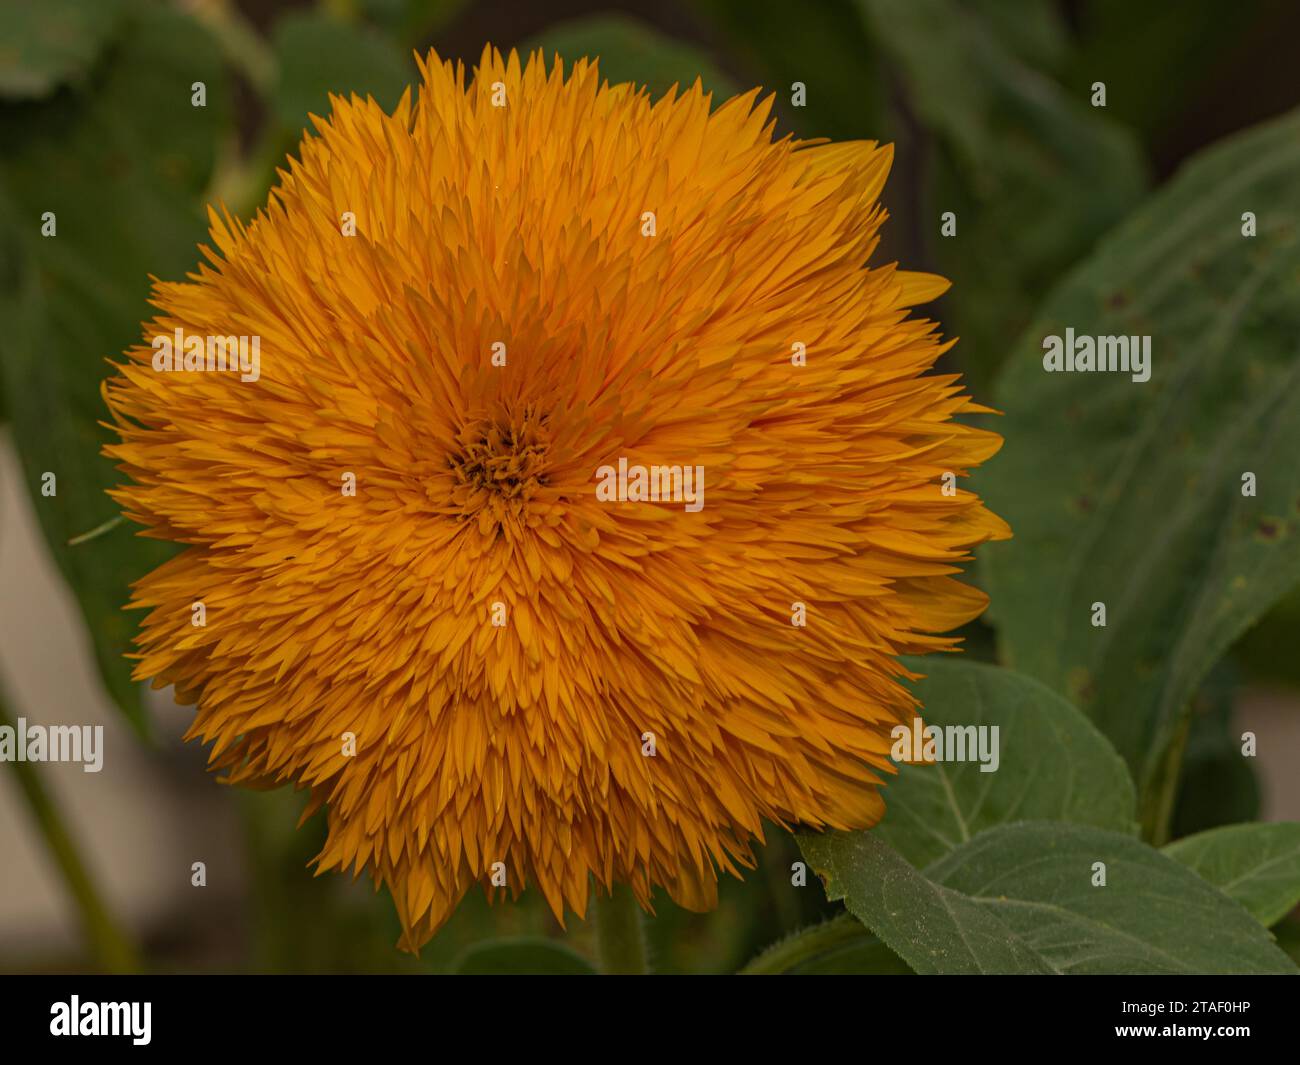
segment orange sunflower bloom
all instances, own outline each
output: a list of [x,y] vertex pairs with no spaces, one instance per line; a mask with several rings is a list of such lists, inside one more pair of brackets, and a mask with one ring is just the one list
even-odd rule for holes
[[212,214],[207,260],[187,282],[155,284],[156,315],[104,388],[121,442],[106,448],[130,481],[112,494],[132,520],[187,549],[137,584],[132,605],[145,609],[137,673],[197,707],[190,736],[212,744],[211,764],[236,782],[297,784],[328,809],[328,839],[317,866],[368,871],[391,890],[411,949],[428,940],[475,881],[496,894],[536,886],[557,915],[585,912],[590,884],[627,883],[645,907],[657,885],[690,909],[715,904],[718,873],[749,865],[764,822],[850,829],[879,821],[893,726],[915,712],[897,656],[953,647],[944,633],[981,613],[985,596],[953,578],[974,544],[1008,535],[1004,524],[952,481],[996,452],[1001,438],[952,419],[979,410],[952,377],[926,373],[947,345],[906,309],[941,293],[944,280],[867,263],[877,243],[889,147],[774,140],[769,104],[752,91],[713,109],[701,86],[654,101],[631,85],[602,86],[595,63],[552,65],[486,50],[468,86],[463,67],[428,58],[419,90],[386,115],[373,101],[336,99],[251,224]]

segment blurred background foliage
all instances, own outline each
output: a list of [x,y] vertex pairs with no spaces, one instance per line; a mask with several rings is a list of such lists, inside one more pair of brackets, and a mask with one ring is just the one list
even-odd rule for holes
[[[484,44],[600,57],[603,75],[663,90],[699,76],[717,100],[759,84],[774,93],[779,136],[893,141],[897,155],[884,198],[891,215],[877,259],[941,273],[958,282],[926,311],[962,342],[944,359],[987,401],[1002,365],[1050,292],[1193,153],[1300,104],[1291,51],[1300,33],[1300,5],[1276,0],[1237,0],[1232,4],[1151,0],[646,0],[607,4],[580,0],[190,0],[0,0],[0,395],[49,548],[78,599],[108,691],[148,744],[151,722],[125,660],[135,619],[121,611],[130,584],[171,551],[119,525],[76,547],[68,541],[115,519],[105,492],[119,477],[101,455],[105,361],[139,338],[151,276],[177,280],[195,267],[210,202],[249,218],[331,92],[369,94],[389,109],[416,75],[413,49],[474,65]],[[252,873],[238,966],[264,971],[589,971],[592,932],[579,920],[563,931],[531,891],[515,905],[490,907],[474,893],[417,960],[394,951],[398,930],[389,899],[341,876],[311,877],[304,870],[324,838],[322,817],[295,831],[302,796],[287,791],[237,795]],[[1272,605],[1196,691],[1172,824],[1176,836],[1257,816],[1260,789],[1247,762],[1234,755],[1233,694],[1246,682],[1300,685],[1300,595],[1278,587]],[[667,972],[734,971],[782,936],[837,911],[817,885],[791,892],[788,872],[799,851],[787,833],[775,829],[746,881],[724,880],[718,912],[693,916],[663,900],[649,926],[656,969]],[[859,926],[830,924],[824,949],[799,971],[908,971],[905,965]],[[204,968],[203,951],[185,950],[183,928],[145,961],[163,967]],[[972,656],[995,659],[993,631],[981,621],[967,631]],[[40,497],[41,471],[59,469],[58,497]],[[961,240],[940,237],[940,214],[955,211]],[[41,237],[42,214],[56,213],[58,240]],[[1091,105],[1094,82],[1106,83],[1106,107]],[[203,82],[206,106],[192,106],[193,83]],[[793,83],[806,86],[805,106],[792,106]],[[1278,938],[1293,945],[1300,932],[1285,925]]]

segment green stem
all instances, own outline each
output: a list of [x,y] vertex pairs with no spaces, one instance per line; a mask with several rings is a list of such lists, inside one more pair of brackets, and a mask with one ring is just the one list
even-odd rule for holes
[[67,541],[67,546],[76,546],[99,537],[115,528],[125,520],[121,514],[107,520],[91,530],[73,537]]
[[274,51],[251,23],[247,21],[234,0],[202,0],[193,6],[192,12],[199,22],[211,33],[224,60],[245,76],[260,96],[266,97],[274,90],[279,76],[278,65]]
[[793,862],[801,858],[793,836],[786,832],[773,838],[763,856],[761,866],[772,905],[776,912],[782,931],[789,933],[797,929],[805,920],[800,902],[800,894],[792,890],[788,871]]
[[600,968],[605,975],[642,975],[648,972],[647,955],[641,910],[629,888],[623,885],[616,885],[609,896],[597,896],[594,907]]
[[[283,160],[285,152],[281,142],[286,140],[272,109],[262,127],[259,147],[246,159],[238,135],[232,131],[223,139],[204,198],[209,204],[225,204],[237,217],[247,216],[262,201],[275,172],[275,165]],[[233,0],[198,0],[192,12],[214,38],[218,50],[226,63],[242,75],[265,102],[276,90],[280,75],[276,52],[245,17]]]
[[[100,968],[106,972],[118,974],[140,972],[140,961],[133,944],[111,915],[100,894],[55,803],[46,790],[33,763],[16,759],[10,763],[33,818],[40,830],[50,853],[62,874],[64,884],[77,908],[89,947]],[[14,727],[6,707],[0,701],[0,726]]]
[[1160,847],[1169,841],[1173,816],[1176,802],[1183,758],[1187,745],[1191,722],[1190,715],[1185,714],[1158,767],[1144,791],[1141,806],[1140,818],[1143,838],[1154,847]]
[[794,934],[770,947],[739,971],[739,975],[772,975],[786,972],[808,959],[836,946],[869,937],[870,933],[857,919],[848,914],[843,914],[821,924]]

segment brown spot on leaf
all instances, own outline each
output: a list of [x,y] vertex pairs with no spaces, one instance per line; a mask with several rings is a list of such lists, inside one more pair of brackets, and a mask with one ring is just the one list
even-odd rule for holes
[[1096,694],[1096,686],[1094,678],[1090,670],[1081,667],[1077,667],[1069,672],[1066,679],[1067,691],[1072,694],[1074,702],[1078,705],[1083,705],[1092,701]]

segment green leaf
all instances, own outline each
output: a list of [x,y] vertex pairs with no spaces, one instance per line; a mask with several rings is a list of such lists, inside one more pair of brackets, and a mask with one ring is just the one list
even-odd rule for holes
[[[1129,836],[1087,826],[1024,821],[987,830],[921,873],[872,833],[801,836],[801,845],[811,865],[826,879],[829,897],[843,898],[848,909],[919,973],[1031,972],[1036,973],[1274,973],[1298,971],[1248,912],[1183,866]],[[1096,862],[1105,862],[1106,886],[1093,886]]]
[[888,809],[874,832],[920,869],[984,830],[1007,821],[1058,820],[1135,833],[1135,792],[1126,767],[1109,743],[1077,709],[1039,682],[1002,668],[932,656],[905,662],[909,668],[929,675],[915,686],[925,726],[997,728],[997,769],[986,773],[975,758],[972,734],[968,760],[900,765],[898,776],[889,780],[884,792]]
[[[935,177],[919,224],[941,273],[957,281],[939,307],[948,332],[964,337],[955,354],[978,387],[1005,358],[1007,339],[1024,329],[1043,291],[1136,204],[1146,185],[1145,166],[1135,138],[1084,97],[1070,95],[1052,79],[1020,58],[1013,49],[1045,51],[1051,61],[1050,31],[1017,19],[1030,37],[1008,39],[987,13],[998,4],[984,4],[974,9],[955,0],[859,0],[871,33],[898,63],[910,106],[941,145],[933,169]],[[940,236],[941,214],[950,211],[956,214],[956,236]]]
[[1053,971],[1039,955],[1009,933],[1005,925],[976,902],[927,878],[874,833],[859,832],[800,837],[800,846],[813,869],[824,879],[829,899],[843,899],[847,909],[918,973],[1048,973]]
[[464,951],[454,967],[454,973],[461,975],[595,975],[597,970],[588,960],[570,948],[544,938],[532,937],[519,937],[514,939],[494,941],[475,945]]
[[1069,47],[1069,35],[1059,5],[1053,0],[965,0],[965,7],[987,23],[993,35],[1017,56],[1032,65],[1041,69],[1056,69],[1065,60]]
[[600,15],[556,24],[519,47],[522,55],[541,47],[548,66],[557,52],[569,64],[580,58],[599,59],[600,77],[612,84],[631,82],[648,87],[652,96],[658,98],[676,82],[683,92],[699,78],[705,90],[712,92],[715,106],[736,93],[735,85],[716,69],[711,59],[698,49],[663,35],[634,19],[620,15]]
[[[149,274],[175,278],[194,268],[198,243],[205,233],[199,199],[213,165],[214,147],[226,118],[223,74],[206,34],[173,10],[145,6],[125,26],[122,42],[83,94],[61,93],[47,101],[0,104],[0,262],[0,367],[10,404],[15,442],[43,532],[82,609],[109,692],[138,725],[142,721],[139,691],[124,657],[135,629],[135,617],[123,612],[130,584],[172,553],[168,545],[134,536],[128,524],[73,548],[67,541],[102,524],[118,510],[104,492],[121,478],[99,451],[114,436],[97,424],[108,416],[98,390],[107,370],[105,361],[140,339],[140,322],[148,316]],[[191,84],[200,80],[208,85],[208,107],[191,107]],[[57,236],[41,237],[43,212],[56,215]],[[54,497],[40,492],[46,471],[56,476]]]
[[292,12],[277,22],[272,37],[279,73],[272,103],[278,120],[288,131],[311,130],[308,114],[323,116],[330,113],[329,94],[371,96],[390,113],[407,87],[415,81],[418,73],[411,54],[371,27],[345,24],[319,11]]
[[[1300,113],[1293,113],[1212,148],[1191,163],[1056,290],[1020,343],[998,389],[1006,447],[974,480],[992,507],[1011,523],[1016,539],[982,553],[1004,660],[1070,697],[1098,724],[1133,768],[1141,791],[1147,793],[1201,678],[1241,633],[1300,579],[1300,313]],[[1068,326],[1080,335],[1151,336],[1151,380],[1139,384],[1123,373],[1050,373],[1043,371],[1043,337],[1064,335]],[[1242,237],[1241,213],[1257,213],[1258,237]],[[1092,603],[1106,603],[1106,627],[1092,626]],[[1246,471],[1257,476],[1257,497],[1241,495]]]
[[11,0],[0,5],[0,97],[35,98],[47,96],[62,84],[83,79],[98,56],[117,30],[123,6],[120,0],[40,0],[33,2]]
[[1164,853],[1186,865],[1225,894],[1241,903],[1265,927],[1276,923],[1300,902],[1300,822],[1244,824],[1216,828],[1172,843],[1163,848]]

